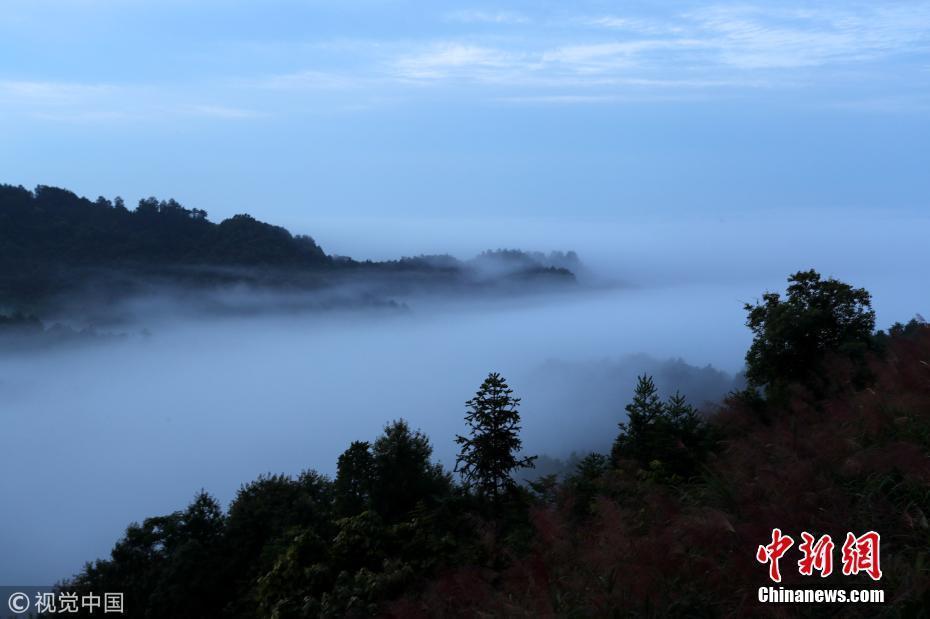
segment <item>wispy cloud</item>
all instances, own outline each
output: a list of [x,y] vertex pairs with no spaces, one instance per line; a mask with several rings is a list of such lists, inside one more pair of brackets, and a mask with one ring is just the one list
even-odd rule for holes
[[445,16],[446,21],[465,23],[515,24],[525,24],[531,21],[529,17],[522,13],[504,10],[497,11],[477,10],[460,10],[447,13]]
[[[780,4],[719,4],[663,16],[580,15],[563,19],[564,28],[550,21],[533,36],[494,36],[488,45],[477,34],[469,40],[440,41],[413,51],[401,51],[389,64],[393,76],[408,81],[485,83],[508,87],[584,88],[601,89],[606,86],[669,89],[770,87],[778,83],[791,88],[832,78],[810,71],[829,66],[846,66],[860,68],[900,53],[926,53],[930,42],[930,4],[889,3],[851,6],[818,4],[815,8],[793,8]],[[458,12],[459,21],[509,21],[496,13]],[[554,92],[544,95],[582,101],[605,98],[603,92],[574,95]]]
[[660,21],[613,15],[601,15],[599,16],[585,16],[577,18],[575,22],[582,26],[591,28],[612,30],[633,33],[641,35],[665,35],[683,32],[684,28],[673,21]]
[[471,80],[492,79],[500,75],[500,71],[510,71],[516,68],[525,68],[523,54],[492,48],[456,42],[442,42],[431,45],[428,49],[399,57],[392,63],[397,76],[406,79],[431,80],[442,79],[457,76],[467,78]]
[[908,87],[921,91],[930,44],[930,2],[839,3],[830,1],[809,5],[774,3],[712,4],[684,10],[658,4],[647,12],[586,13],[583,2],[555,12],[545,9],[523,13],[506,9],[466,8],[441,15],[448,25],[437,27],[443,32],[411,32],[405,37],[333,38],[247,43],[254,57],[277,59],[251,75],[205,79],[191,90],[187,85],[166,83],[146,86],[99,83],[62,83],[42,80],[0,81],[0,103],[36,113],[100,115],[116,114],[196,116],[221,120],[246,120],[303,104],[368,106],[426,92],[462,95],[461,86],[472,86],[465,96],[517,101],[527,98],[565,102],[623,101],[650,91],[660,97],[692,97],[699,89],[724,95],[761,88],[822,88],[824,83],[860,85],[884,74],[896,56],[917,56],[910,69],[896,64],[896,70],[918,74]]
[[594,44],[570,45],[553,49],[542,54],[541,59],[543,63],[560,65],[578,73],[600,73],[617,69],[639,67],[643,65],[648,54],[659,51],[670,51],[693,50],[708,46],[707,42],[699,39],[674,38],[676,39],[646,39]]
[[517,85],[523,84],[556,85],[561,82],[575,86],[583,82],[582,77],[587,75],[593,85],[604,85],[603,76],[622,76],[628,79],[637,76],[633,72],[648,66],[652,54],[672,51],[695,50],[708,47],[707,43],[699,39],[649,39],[587,44],[575,44],[537,49],[511,49],[499,47],[489,47],[454,41],[437,42],[424,49],[396,58],[392,65],[394,75],[405,80],[422,81],[457,80]]
[[744,69],[785,69],[874,60],[889,55],[925,46],[930,39],[930,5],[917,6],[889,6],[873,5],[864,10],[852,11],[841,9],[775,9],[750,6],[717,6],[689,13],[686,17],[692,28],[717,48],[719,62]]
[[926,51],[930,40],[930,3],[878,3],[852,6],[818,4],[816,8],[793,8],[784,4],[717,4],[667,16],[662,20],[613,15],[579,17],[577,22],[591,28],[613,31],[627,36],[677,38],[701,42],[702,47],[715,50],[716,54],[704,61],[710,69],[716,64],[746,69],[787,69],[874,60],[893,54],[911,51]]

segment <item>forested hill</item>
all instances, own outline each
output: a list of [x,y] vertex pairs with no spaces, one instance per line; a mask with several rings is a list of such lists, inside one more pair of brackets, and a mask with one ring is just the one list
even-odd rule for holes
[[[92,285],[118,296],[140,280],[140,275],[183,284],[226,283],[243,280],[253,284],[314,287],[333,282],[345,275],[372,274],[395,291],[402,284],[483,286],[500,284],[574,281],[574,267],[579,263],[574,252],[545,254],[508,250],[486,252],[466,262],[450,256],[422,256],[382,262],[361,261],[328,255],[310,236],[292,234],[287,230],[241,213],[219,223],[211,222],[205,210],[184,207],[174,200],[142,199],[134,209],[128,209],[121,198],[89,200],[64,189],[40,185],[33,191],[17,186],[0,184],[0,308],[25,306]],[[114,273],[128,273],[132,277],[114,278]]]
[[237,215],[218,224],[209,221],[205,210],[185,208],[174,200],[160,201],[155,198],[142,199],[134,210],[127,209],[120,198],[111,201],[101,197],[93,202],[64,189],[40,185],[34,192],[21,187],[0,184],[0,257],[4,264],[39,261],[81,265],[136,263],[173,265],[192,264],[259,265],[325,265],[333,260],[308,236],[293,236],[283,228],[258,221],[248,215]]

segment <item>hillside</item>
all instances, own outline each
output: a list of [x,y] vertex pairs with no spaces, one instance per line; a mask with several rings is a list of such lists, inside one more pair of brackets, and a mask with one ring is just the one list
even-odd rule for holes
[[247,215],[237,215],[218,224],[210,222],[205,211],[185,208],[173,200],[142,199],[134,210],[127,209],[120,198],[111,201],[101,197],[93,202],[64,189],[39,185],[33,193],[21,187],[0,184],[0,259],[6,264],[27,262],[79,266],[118,266],[126,264],[171,265],[211,264],[224,265],[287,265],[322,266],[332,261],[310,237],[292,235],[283,228],[260,222]]

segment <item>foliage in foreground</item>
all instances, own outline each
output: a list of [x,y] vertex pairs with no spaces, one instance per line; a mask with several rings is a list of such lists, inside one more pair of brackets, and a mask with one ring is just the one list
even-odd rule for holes
[[[688,480],[672,478],[633,458],[618,460],[614,466],[597,453],[583,460],[571,478],[545,490],[530,511],[533,533],[530,550],[514,556],[504,569],[490,572],[477,565],[445,571],[425,589],[391,606],[395,617],[491,616],[632,617],[758,616],[925,617],[930,601],[930,326],[915,322],[892,329],[883,354],[865,358],[874,381],[864,389],[854,388],[855,365],[836,356],[823,367],[827,383],[837,392],[828,399],[817,399],[801,385],[792,385],[788,404],[761,403],[771,409],[763,416],[739,394],[729,398],[709,421],[718,442],[696,476]],[[758,587],[769,585],[766,567],[756,562],[755,547],[768,542],[775,526],[798,538],[801,530],[842,540],[847,532],[880,531],[883,579],[876,584],[865,576],[801,577],[797,572],[795,554],[782,559],[783,587],[883,588],[885,605],[763,605],[756,601]]]

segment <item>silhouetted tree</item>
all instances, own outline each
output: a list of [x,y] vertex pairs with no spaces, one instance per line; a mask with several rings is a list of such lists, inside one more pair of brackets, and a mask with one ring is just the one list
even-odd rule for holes
[[686,402],[686,398],[677,392],[662,403],[652,377],[643,375],[638,380],[631,403],[626,406],[628,421],[619,423],[620,433],[616,439],[612,451],[612,458],[615,463],[627,458],[635,460],[644,468],[679,477],[689,477],[695,474],[698,465],[710,448],[707,427],[693,406]]
[[639,377],[631,403],[625,407],[628,416],[627,421],[618,423],[620,433],[613,444],[612,459],[616,462],[623,458],[632,458],[645,465],[655,458],[661,438],[660,422],[664,412],[664,408],[652,377],[644,375]]
[[484,381],[474,397],[465,403],[468,409],[465,419],[470,429],[469,437],[457,435],[456,441],[461,447],[456,463],[456,469],[461,475],[466,488],[475,491],[479,496],[496,502],[505,493],[515,488],[516,484],[512,477],[514,471],[521,468],[533,468],[536,456],[518,457],[523,444],[519,436],[520,427],[519,398],[512,397],[513,391],[499,373],[491,373]]
[[753,331],[754,339],[746,355],[746,378],[751,387],[764,388],[767,397],[780,396],[788,383],[799,383],[818,393],[820,386],[823,360],[831,353],[857,359],[870,347],[875,324],[875,314],[871,306],[871,296],[865,289],[856,288],[832,278],[824,280],[815,270],[796,272],[788,278],[787,296],[783,300],[779,293],[765,292],[761,303],[744,305],[748,313],[747,326]]
[[336,510],[340,515],[347,516],[358,514],[370,506],[374,468],[374,461],[370,449],[370,443],[363,441],[355,441],[338,457],[337,468],[337,473],[334,485]]
[[69,583],[67,589],[81,592],[120,591],[125,593],[126,605],[136,616],[194,618],[214,615],[217,609],[223,607],[225,577],[222,547],[225,518],[219,505],[209,494],[201,491],[186,509],[164,516],[148,518],[141,525],[133,524],[128,527],[125,535],[113,548],[110,559],[87,564],[82,572]]
[[412,432],[406,421],[401,419],[387,425],[382,435],[372,444],[372,483],[371,492],[372,506],[387,522],[394,522],[406,516],[419,504],[428,504],[449,493],[451,489],[451,481],[440,465],[431,462],[432,448],[428,438],[418,430]]
[[291,542],[295,529],[313,531],[322,538],[331,534],[332,504],[332,482],[316,472],[306,471],[296,479],[283,475],[263,476],[241,487],[229,508],[226,531],[226,566],[229,571],[229,584],[231,589],[240,593],[230,606],[248,615],[253,603],[248,593],[257,577],[272,567],[276,559]]

